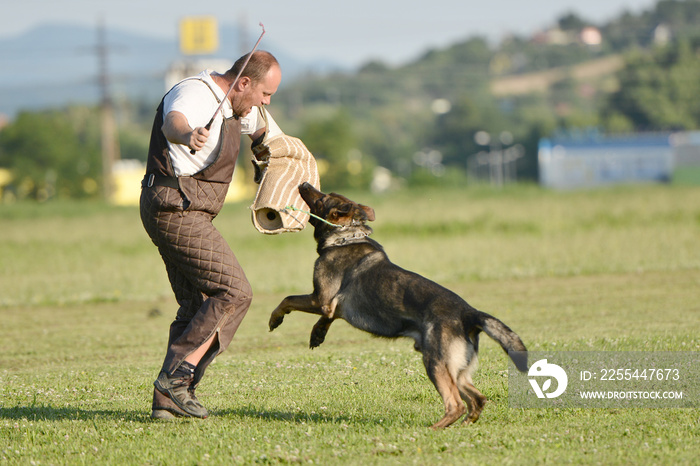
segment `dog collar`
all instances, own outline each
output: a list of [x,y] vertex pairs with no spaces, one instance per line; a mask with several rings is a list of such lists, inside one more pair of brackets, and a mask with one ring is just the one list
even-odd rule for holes
[[325,242],[323,248],[342,246],[350,244],[362,242],[369,236],[370,232],[360,230],[352,232],[342,233],[338,235],[334,235],[335,237],[331,240]]

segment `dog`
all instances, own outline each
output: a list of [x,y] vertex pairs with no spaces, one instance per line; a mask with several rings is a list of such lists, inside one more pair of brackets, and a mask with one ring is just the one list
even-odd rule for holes
[[305,183],[298,187],[301,196],[309,207],[319,257],[315,262],[312,294],[285,297],[271,314],[269,322],[270,332],[281,325],[285,316],[294,310],[321,316],[311,332],[310,347],[315,348],[322,343],[331,324],[336,319],[344,319],[352,326],[377,336],[390,338],[409,337],[415,341],[414,348],[421,353],[427,374],[444,401],[445,416],[430,427],[434,429],[446,428],[465,415],[464,424],[476,422],[487,400],[472,383],[472,373],[476,367],[480,331],[484,332],[500,344],[520,371],[527,372],[527,350],[519,336],[497,318],[475,309],[455,293],[420,275],[403,269],[391,262],[379,243],[369,238],[372,230],[366,223],[375,219],[374,210],[335,193],[326,194]]

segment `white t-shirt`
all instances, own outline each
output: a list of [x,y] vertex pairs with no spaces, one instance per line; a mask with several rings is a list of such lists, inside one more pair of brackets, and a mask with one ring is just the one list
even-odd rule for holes
[[[178,111],[185,116],[191,128],[204,127],[209,121],[226,94],[211,78],[212,70],[205,70],[198,75],[196,79],[186,79],[175,85],[171,91],[165,96],[163,112],[164,116],[173,111]],[[211,125],[209,137],[204,147],[193,155],[188,146],[168,142],[169,152],[175,176],[186,176],[195,174],[213,162],[220,145],[220,135],[223,118],[230,118],[233,114],[231,103],[227,100]],[[266,125],[260,113],[261,109],[254,107],[252,111],[245,117],[241,119],[241,133],[251,135]],[[281,133],[280,129],[268,114],[269,130],[273,133]],[[206,81],[216,93],[217,101],[209,87],[202,80]]]

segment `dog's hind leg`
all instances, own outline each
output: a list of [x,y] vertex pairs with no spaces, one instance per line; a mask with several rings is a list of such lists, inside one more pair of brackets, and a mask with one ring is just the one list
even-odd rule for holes
[[477,421],[486,403],[487,399],[472,383],[462,381],[460,376],[459,388],[462,398],[468,406],[468,413],[463,422],[465,424],[473,423]]
[[424,354],[424,362],[427,373],[443,400],[445,411],[444,417],[430,427],[433,429],[439,429],[447,427],[456,421],[466,413],[466,409],[461,399],[458,388],[448,369],[447,365],[443,361],[427,359]]
[[333,323],[334,319],[323,316],[317,322],[314,326],[311,333],[310,340],[310,348],[314,348],[319,346],[325,339],[327,333],[331,324]]
[[468,413],[464,420],[464,424],[468,424],[476,422],[479,418],[480,414],[484,407],[487,399],[473,384],[471,375],[476,368],[478,363],[477,354],[474,346],[467,342],[466,353],[466,367],[460,367],[456,375],[456,379],[461,398],[467,404]]

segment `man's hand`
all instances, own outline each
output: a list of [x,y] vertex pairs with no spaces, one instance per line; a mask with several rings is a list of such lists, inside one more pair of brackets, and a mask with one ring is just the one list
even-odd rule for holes
[[202,149],[207,141],[209,136],[209,130],[203,127],[196,127],[190,134],[188,146],[193,150],[198,151]]
[[186,145],[191,149],[197,151],[203,148],[209,136],[209,130],[203,127],[198,127],[193,130],[189,125],[187,118],[181,112],[173,111],[168,113],[165,117],[162,129],[163,133],[169,142],[176,144]]

